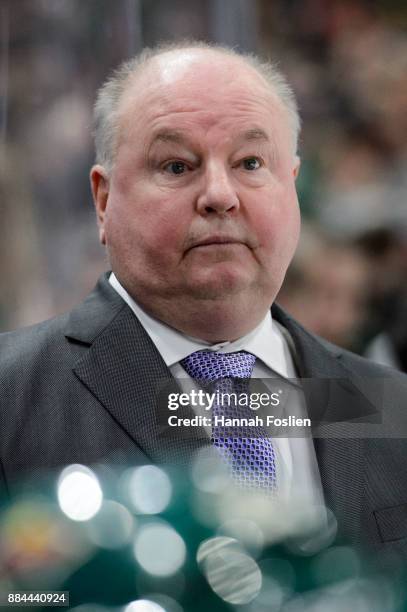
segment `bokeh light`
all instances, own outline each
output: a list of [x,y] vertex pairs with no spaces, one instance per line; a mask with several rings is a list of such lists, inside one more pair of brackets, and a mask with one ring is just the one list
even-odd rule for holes
[[168,594],[158,593],[154,593],[149,593],[144,596],[147,600],[159,605],[167,612],[183,612],[183,609],[179,602],[174,599],[175,596],[174,593],[172,598]]
[[282,604],[294,595],[296,579],[295,571],[292,564],[287,560],[276,557],[265,559],[259,562],[259,566],[263,577],[261,590],[254,603],[255,606],[258,611],[265,610],[279,610]]
[[328,508],[324,506],[314,507],[314,514],[311,521],[307,519],[303,525],[303,531],[297,530],[294,537],[287,537],[286,546],[293,554],[303,556],[312,556],[327,548],[332,544],[336,537],[338,528],[337,520],[332,511]]
[[197,560],[209,584],[214,592],[226,602],[236,605],[248,604],[259,594],[262,584],[262,573],[257,563],[247,554],[241,550],[237,541],[232,538],[225,538],[220,537],[207,540],[198,548]]
[[221,459],[219,453],[216,453],[212,447],[205,447],[197,452],[192,463],[191,474],[193,483],[198,490],[207,493],[222,493],[230,482],[230,478],[226,462]]
[[157,521],[142,526],[136,535],[134,546],[134,552],[136,559],[143,569],[154,576],[170,576],[179,570],[184,563],[186,558],[186,547],[183,539],[170,525],[162,521]]
[[93,543],[103,548],[110,549],[117,549],[123,547],[131,542],[135,527],[135,520],[129,511],[120,503],[110,500],[104,500],[99,512],[89,521],[87,533],[90,539]]
[[335,546],[323,551],[311,561],[311,567],[316,583],[323,584],[333,583],[357,577],[360,572],[360,560],[355,550],[347,546]]
[[79,464],[74,464],[64,469],[59,477],[57,490],[58,492],[58,501],[61,509],[71,520],[78,521],[86,521],[95,516],[101,507],[103,496],[99,482],[94,472],[87,467]]
[[83,562],[92,551],[92,544],[84,538],[77,525],[66,518],[55,503],[51,502],[41,495],[24,495],[17,500],[0,516],[0,576],[4,576],[4,568],[12,568],[13,574],[23,580],[27,588],[51,588],[65,579],[73,567]]
[[162,606],[153,601],[145,599],[142,599],[131,602],[125,607],[123,612],[168,612]]
[[393,589],[389,585],[386,580],[378,576],[376,580],[364,579],[348,580],[331,587],[311,590],[300,595],[294,597],[288,601],[280,608],[280,612],[346,612],[353,610],[360,612],[398,612],[400,609],[396,602]]
[[224,523],[218,528],[218,534],[232,537],[239,541],[252,555],[257,556],[261,553],[264,545],[264,537],[262,531],[254,521],[248,520],[241,520],[237,519],[235,520],[231,520]]
[[250,491],[250,504],[246,495],[242,495],[242,491],[232,485],[214,500],[213,517],[213,523],[226,524],[231,521],[249,521],[257,525],[264,538],[264,546],[274,545],[284,541],[286,545],[292,547],[294,552],[303,555],[314,554],[323,548],[331,544],[336,535],[337,525],[335,517],[325,506],[318,506],[303,502],[302,498],[286,500],[282,497],[269,498],[260,492]]
[[205,493],[194,488],[192,492],[193,494],[190,500],[189,499],[191,513],[197,522],[201,525],[203,525],[213,530],[218,527],[220,520],[218,514],[218,507],[220,494]]
[[163,512],[167,507],[170,502],[172,493],[172,487],[171,482],[167,474],[161,469],[156,466],[151,465],[147,465],[128,471],[125,477],[125,487],[127,490],[127,496],[137,512],[144,514],[155,514]]
[[25,560],[29,564],[34,564],[38,561],[43,561],[54,547],[58,534],[56,527],[60,527],[60,521],[55,508],[46,500],[39,497],[21,499],[12,505],[2,517],[2,522],[0,534],[2,555],[14,565],[18,565]]
[[226,549],[228,550],[232,550],[237,552],[241,552],[241,547],[238,541],[234,538],[223,536],[219,536],[217,537],[213,537],[206,540],[201,543],[197,551],[196,558],[198,565],[203,566],[210,555],[212,555],[222,551]]
[[122,612],[183,612],[183,609],[179,603],[167,595],[160,593],[154,593],[146,595],[141,599],[130,602],[123,610]]
[[274,544],[284,539],[288,533],[294,533],[297,529],[297,519],[296,514],[297,510],[290,507],[282,500],[278,498],[269,498],[260,493],[250,491],[250,503],[248,503],[248,499],[237,487],[229,487],[225,492],[217,501],[216,514],[219,524],[227,523],[231,520],[248,521],[254,522],[259,528],[264,536],[265,544]]

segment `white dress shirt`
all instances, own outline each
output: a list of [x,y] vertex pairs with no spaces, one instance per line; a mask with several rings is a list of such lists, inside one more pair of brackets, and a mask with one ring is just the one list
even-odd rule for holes
[[[191,379],[179,362],[192,353],[203,349],[227,353],[246,350],[256,356],[252,378],[261,378],[267,387],[267,380],[279,377],[286,379],[294,379],[297,375],[292,355],[294,344],[286,329],[273,319],[270,310],[261,323],[247,335],[235,341],[212,344],[205,341],[187,336],[146,313],[127,292],[112,272],[109,279],[110,283],[132,310],[153,342],[173,376],[178,379],[181,387],[188,379],[188,390],[191,390]],[[323,503],[322,489],[312,437],[273,437],[273,446],[276,452],[277,464],[278,493],[287,501],[291,498],[301,498],[301,502],[319,506]],[[298,416],[306,416],[305,402],[297,400],[295,408],[290,405],[290,414],[294,413]]]

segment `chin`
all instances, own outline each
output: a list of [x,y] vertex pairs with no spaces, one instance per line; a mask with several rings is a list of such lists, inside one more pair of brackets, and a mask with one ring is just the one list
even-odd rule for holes
[[219,300],[240,294],[249,290],[254,286],[254,281],[245,277],[241,274],[234,274],[229,272],[228,274],[214,274],[209,278],[199,279],[195,279],[188,284],[188,292],[197,299]]

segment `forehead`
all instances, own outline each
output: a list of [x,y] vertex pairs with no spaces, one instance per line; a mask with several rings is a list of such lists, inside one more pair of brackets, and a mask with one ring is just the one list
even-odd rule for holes
[[218,52],[186,52],[164,54],[150,61],[147,67],[130,81],[121,101],[119,113],[122,133],[129,137],[136,132],[154,136],[155,132],[163,129],[177,127],[182,130],[200,130],[204,133],[212,128],[220,127],[229,134],[241,133],[243,129],[253,129],[264,126],[265,122],[281,124],[285,113],[281,102],[261,75],[239,58],[231,57]]

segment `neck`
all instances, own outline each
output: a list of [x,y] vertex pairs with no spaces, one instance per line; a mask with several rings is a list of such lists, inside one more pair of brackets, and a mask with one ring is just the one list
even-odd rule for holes
[[186,335],[203,340],[212,344],[216,343],[236,340],[249,333],[259,325],[266,315],[270,307],[268,303],[263,305],[243,304],[238,304],[229,300],[197,300],[190,304],[183,302],[182,306],[168,302],[156,301],[153,305],[145,303],[141,300],[137,300],[140,306],[150,315]]

